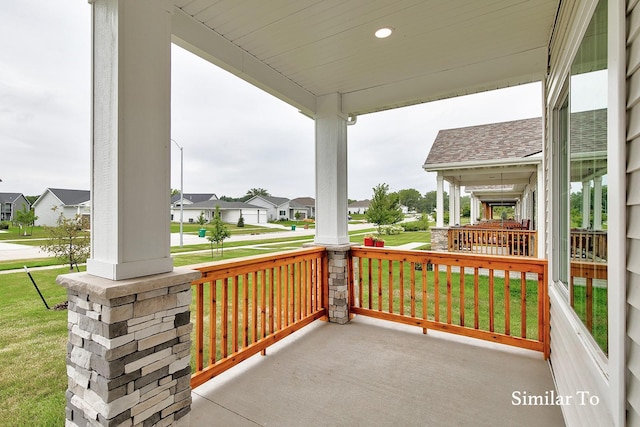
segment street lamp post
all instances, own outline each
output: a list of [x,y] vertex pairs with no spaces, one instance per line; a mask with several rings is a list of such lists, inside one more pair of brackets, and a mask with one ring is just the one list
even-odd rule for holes
[[183,147],[178,144],[174,139],[171,139],[176,145],[180,149],[181,167],[181,175],[180,179],[181,183],[180,196],[180,247],[183,248],[183,199],[184,195],[183,190],[184,190],[183,183]]

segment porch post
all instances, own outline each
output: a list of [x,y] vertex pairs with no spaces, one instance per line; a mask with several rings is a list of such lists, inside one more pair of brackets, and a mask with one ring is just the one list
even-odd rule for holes
[[451,183],[449,183],[449,226],[454,226],[455,224],[455,184]]
[[328,301],[329,321],[342,324],[349,322],[348,281],[348,255],[350,247],[348,232],[347,212],[348,208],[347,187],[347,121],[341,110],[341,96],[337,93],[316,98],[317,112],[315,120],[316,196],[316,227],[315,244],[327,247],[328,261]]
[[593,230],[602,230],[602,176],[594,177],[594,219]]
[[349,243],[347,213],[348,206],[347,189],[347,127],[346,118],[341,111],[341,98],[339,93],[317,97],[317,112],[315,120],[315,148],[316,170],[316,228],[315,243],[322,245],[336,245]]
[[587,230],[590,226],[590,207],[591,203],[590,181],[582,181],[582,193],[583,201],[582,199],[583,204],[582,208],[582,228]]
[[461,187],[459,184],[455,184],[454,189],[455,187],[455,223],[459,225],[461,224]]
[[169,218],[170,194],[170,97],[171,23],[172,2],[156,1],[94,0],[93,5],[93,93],[91,155],[92,240],[91,257],[87,263],[87,271],[94,276],[117,280],[168,272],[173,268],[170,253]]
[[444,179],[441,173],[442,172],[438,172],[437,179],[437,183],[436,216],[436,227],[444,227]]
[[475,196],[471,193],[470,200],[470,222],[472,225],[476,223],[476,216],[477,218],[476,210],[477,206],[476,205],[476,200]]

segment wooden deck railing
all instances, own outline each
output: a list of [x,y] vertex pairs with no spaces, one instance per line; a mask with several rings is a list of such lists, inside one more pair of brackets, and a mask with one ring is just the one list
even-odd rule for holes
[[312,248],[277,254],[221,262],[197,269],[202,273],[202,277],[192,283],[196,308],[192,315],[192,320],[195,324],[195,371],[191,379],[191,386],[195,387],[255,354],[264,351],[267,347],[315,320],[326,316],[327,288],[328,271],[325,248]]
[[530,257],[537,257],[537,243],[536,245],[537,232],[533,230],[501,229],[492,227],[485,228],[466,227],[453,227],[448,230],[448,236],[449,252],[460,252],[490,255],[512,255]]
[[583,320],[588,330],[593,333],[594,319],[594,288],[593,279],[608,280],[607,263],[597,262],[571,261],[571,270],[569,291],[570,305],[575,308],[575,278],[581,278],[585,279],[584,298],[584,316]]
[[570,239],[571,257],[572,261],[577,260],[581,261],[602,262],[606,262],[607,258],[607,231],[584,230],[572,229],[570,235]]
[[511,345],[543,352],[546,359],[549,355],[549,302],[547,292],[547,261],[542,259],[472,255],[438,252],[390,250],[359,247],[351,249],[350,300],[350,312],[422,327],[425,334],[428,328]]

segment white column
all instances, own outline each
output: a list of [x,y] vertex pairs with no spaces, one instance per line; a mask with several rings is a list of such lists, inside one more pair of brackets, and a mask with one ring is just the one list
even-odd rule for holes
[[593,226],[594,230],[602,230],[602,178],[603,177],[599,176],[594,179],[594,222]]
[[544,170],[544,166],[542,162],[538,164],[537,171],[537,181],[535,194],[536,198],[535,205],[537,212],[533,212],[532,221],[532,227],[535,218],[535,227],[536,228],[531,228],[537,230],[538,250],[537,254],[539,258],[546,258],[548,255],[546,251],[547,245],[546,222],[546,212],[544,200],[545,198],[545,181],[543,172]]
[[444,180],[442,175],[438,172],[437,181],[437,189],[436,212],[436,227],[444,227]]
[[582,228],[586,229],[590,227],[590,207],[591,203],[590,198],[591,193],[590,188],[590,181],[583,181],[582,184],[583,210],[582,208]]
[[348,201],[347,194],[347,129],[346,118],[341,111],[341,99],[340,94],[334,93],[317,98],[317,112],[315,120],[315,149],[316,171],[316,228],[315,243],[329,245],[349,243],[347,223],[347,211]]
[[118,280],[171,271],[173,267],[170,255],[169,225],[170,193],[170,126],[171,2],[146,0],[131,1],[119,0],[94,0],[93,5],[93,66],[92,135],[91,142],[92,252],[86,268],[90,274],[113,280]]
[[454,189],[455,187],[455,224],[461,225],[461,187],[459,184],[455,184]]
[[451,183],[449,183],[449,226],[454,226],[455,224],[455,184]]
[[470,196],[470,221],[471,225],[476,223],[477,213],[476,211],[477,207],[476,203],[476,199],[472,193]]

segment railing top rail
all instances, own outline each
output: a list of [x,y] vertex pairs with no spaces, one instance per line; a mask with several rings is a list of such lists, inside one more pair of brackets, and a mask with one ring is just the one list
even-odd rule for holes
[[228,260],[219,261],[193,266],[192,268],[201,272],[203,276],[192,284],[204,283],[211,279],[210,275],[214,273],[222,273],[234,271],[245,268],[255,271],[272,267],[288,263],[297,259],[314,258],[326,251],[325,247],[317,246],[319,247],[304,248],[300,249],[277,252],[265,255],[257,255]]
[[354,247],[352,250],[352,255],[358,257],[364,257],[412,262],[484,268],[491,268],[501,270],[536,272],[543,273],[548,263],[546,259],[540,258],[499,255],[469,254],[465,254],[454,252],[441,252],[431,251],[405,250],[385,248]]
[[481,231],[500,232],[509,232],[527,234],[536,234],[538,230],[534,230],[511,228],[488,227],[476,226],[461,226],[457,227],[450,227],[449,232]]

